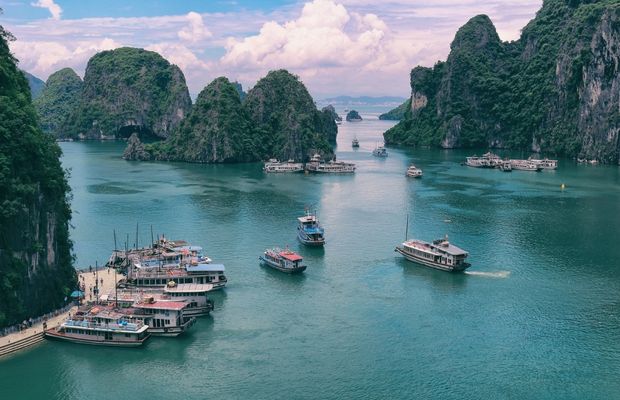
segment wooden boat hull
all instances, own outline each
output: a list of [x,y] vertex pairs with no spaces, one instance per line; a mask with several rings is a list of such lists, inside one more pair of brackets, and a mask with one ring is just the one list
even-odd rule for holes
[[285,273],[292,274],[300,273],[306,270],[307,266],[303,265],[300,266],[296,268],[284,268],[279,265],[277,265],[273,263],[262,257],[259,257],[261,264],[262,265]]
[[451,272],[461,272],[470,267],[472,265],[468,263],[464,263],[456,267],[452,266],[435,263],[428,260],[422,259],[414,256],[404,251],[400,247],[396,247],[394,250],[404,256],[407,260],[423,266],[444,271]]
[[104,341],[106,340],[98,341],[78,338],[65,335],[59,333],[53,328],[45,331],[44,334],[45,337],[50,339],[59,340],[81,344],[102,346],[119,347],[137,347],[142,346],[147,339],[151,336],[150,334],[139,340],[130,342],[126,342]]

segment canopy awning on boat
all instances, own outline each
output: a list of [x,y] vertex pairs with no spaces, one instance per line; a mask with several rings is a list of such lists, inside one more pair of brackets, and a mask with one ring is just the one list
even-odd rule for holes
[[293,252],[289,251],[283,251],[279,253],[280,256],[288,260],[293,262],[302,260],[303,258],[299,255]]
[[225,266],[222,264],[212,264],[203,263],[195,265],[190,265],[186,267],[187,272],[193,273],[196,272],[221,272],[225,271]]
[[187,293],[201,293],[210,291],[214,288],[212,284],[179,284],[172,286],[167,285],[163,290],[168,293],[174,292]]

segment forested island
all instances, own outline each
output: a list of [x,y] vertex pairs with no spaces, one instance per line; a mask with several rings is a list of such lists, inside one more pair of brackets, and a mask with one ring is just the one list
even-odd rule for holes
[[620,5],[617,0],[588,1],[570,0],[546,0],[534,19],[524,28],[520,40],[502,43],[489,17],[482,15],[474,17],[458,31],[451,45],[451,52],[445,62],[438,62],[433,68],[415,67],[410,74],[411,98],[401,107],[406,107],[403,121],[383,134],[387,144],[438,146],[445,148],[468,147],[506,148],[560,154],[618,164],[620,148]]
[[61,152],[53,137],[43,133],[38,124],[37,117],[31,98],[31,91],[25,75],[17,67],[17,61],[11,53],[7,42],[14,38],[0,25],[0,137],[0,211],[0,322],[0,327],[20,322],[30,317],[40,315],[64,305],[65,299],[76,286],[76,273],[73,267],[71,253],[72,244],[69,238],[69,222],[71,215],[68,199],[70,190],[59,158]]

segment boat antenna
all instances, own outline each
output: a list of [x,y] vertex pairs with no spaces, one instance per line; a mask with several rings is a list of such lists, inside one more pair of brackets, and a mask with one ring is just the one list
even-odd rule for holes
[[136,250],[138,250],[139,246],[139,230],[138,221],[136,224]]
[[408,236],[409,220],[409,214],[407,214],[406,223],[405,242],[407,240]]
[[151,229],[151,248],[154,248],[154,241],[153,228],[152,223],[150,227]]
[[96,295],[95,299],[97,305],[98,303],[99,292],[98,281],[98,263],[97,259],[95,263],[96,265],[95,271],[96,279],[95,285],[96,291]]
[[116,253],[117,249],[117,242],[115,229],[113,230],[114,242],[114,250]]
[[115,295],[115,308],[119,309],[118,308],[118,289],[117,274],[117,270],[118,269],[114,268],[114,277]]

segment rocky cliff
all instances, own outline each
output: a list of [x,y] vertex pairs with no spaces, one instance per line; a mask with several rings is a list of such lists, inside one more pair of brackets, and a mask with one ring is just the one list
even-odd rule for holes
[[64,299],[76,286],[76,274],[72,266],[71,245],[68,235],[70,210],[67,200],[69,189],[64,172],[59,161],[60,149],[49,135],[45,135],[39,128],[27,80],[16,66],[16,61],[10,53],[7,41],[12,37],[0,26],[0,117],[0,205],[0,319],[0,327],[19,322],[31,316],[37,316],[63,305]]
[[261,157],[256,153],[256,149],[259,145],[255,140],[248,116],[242,106],[237,87],[226,78],[220,77],[211,82],[199,95],[191,111],[181,124],[166,141],[154,143],[150,145],[142,146],[136,137],[132,137],[124,155],[124,159],[161,160],[207,163],[240,162],[257,160]]
[[585,1],[571,0],[545,0],[536,17],[523,29],[521,38],[515,42],[501,42],[490,20],[485,16],[474,17],[456,33],[448,60],[436,64],[433,68],[416,67],[411,74],[412,93],[404,120],[384,134],[387,144],[432,145],[446,148],[461,147],[483,147],[510,148],[561,154],[617,163],[619,159],[620,97],[618,68],[620,56],[620,0]]
[[78,105],[83,84],[81,78],[70,68],[64,68],[50,75],[40,96],[33,101],[38,114],[41,126],[44,132],[54,135],[56,137],[62,136],[60,129],[64,124],[68,116]]
[[317,109],[312,98],[299,78],[284,70],[270,71],[267,76],[259,80],[253,88],[249,91],[243,104],[256,131],[258,147],[258,153],[263,159],[273,157],[281,159],[308,160],[316,151],[329,159],[333,156],[333,150],[329,143],[335,136],[334,131],[327,127],[321,113]]
[[80,101],[62,128],[62,132],[74,137],[97,138],[103,136],[128,137],[134,132],[145,137],[167,138],[189,111],[191,106],[191,101],[183,73],[177,66],[172,65],[157,53],[135,48],[120,48],[114,50],[100,52],[90,59],[87,66]]
[[359,113],[355,110],[352,110],[348,112],[346,116],[346,121],[352,122],[361,121],[362,121],[362,118]]

